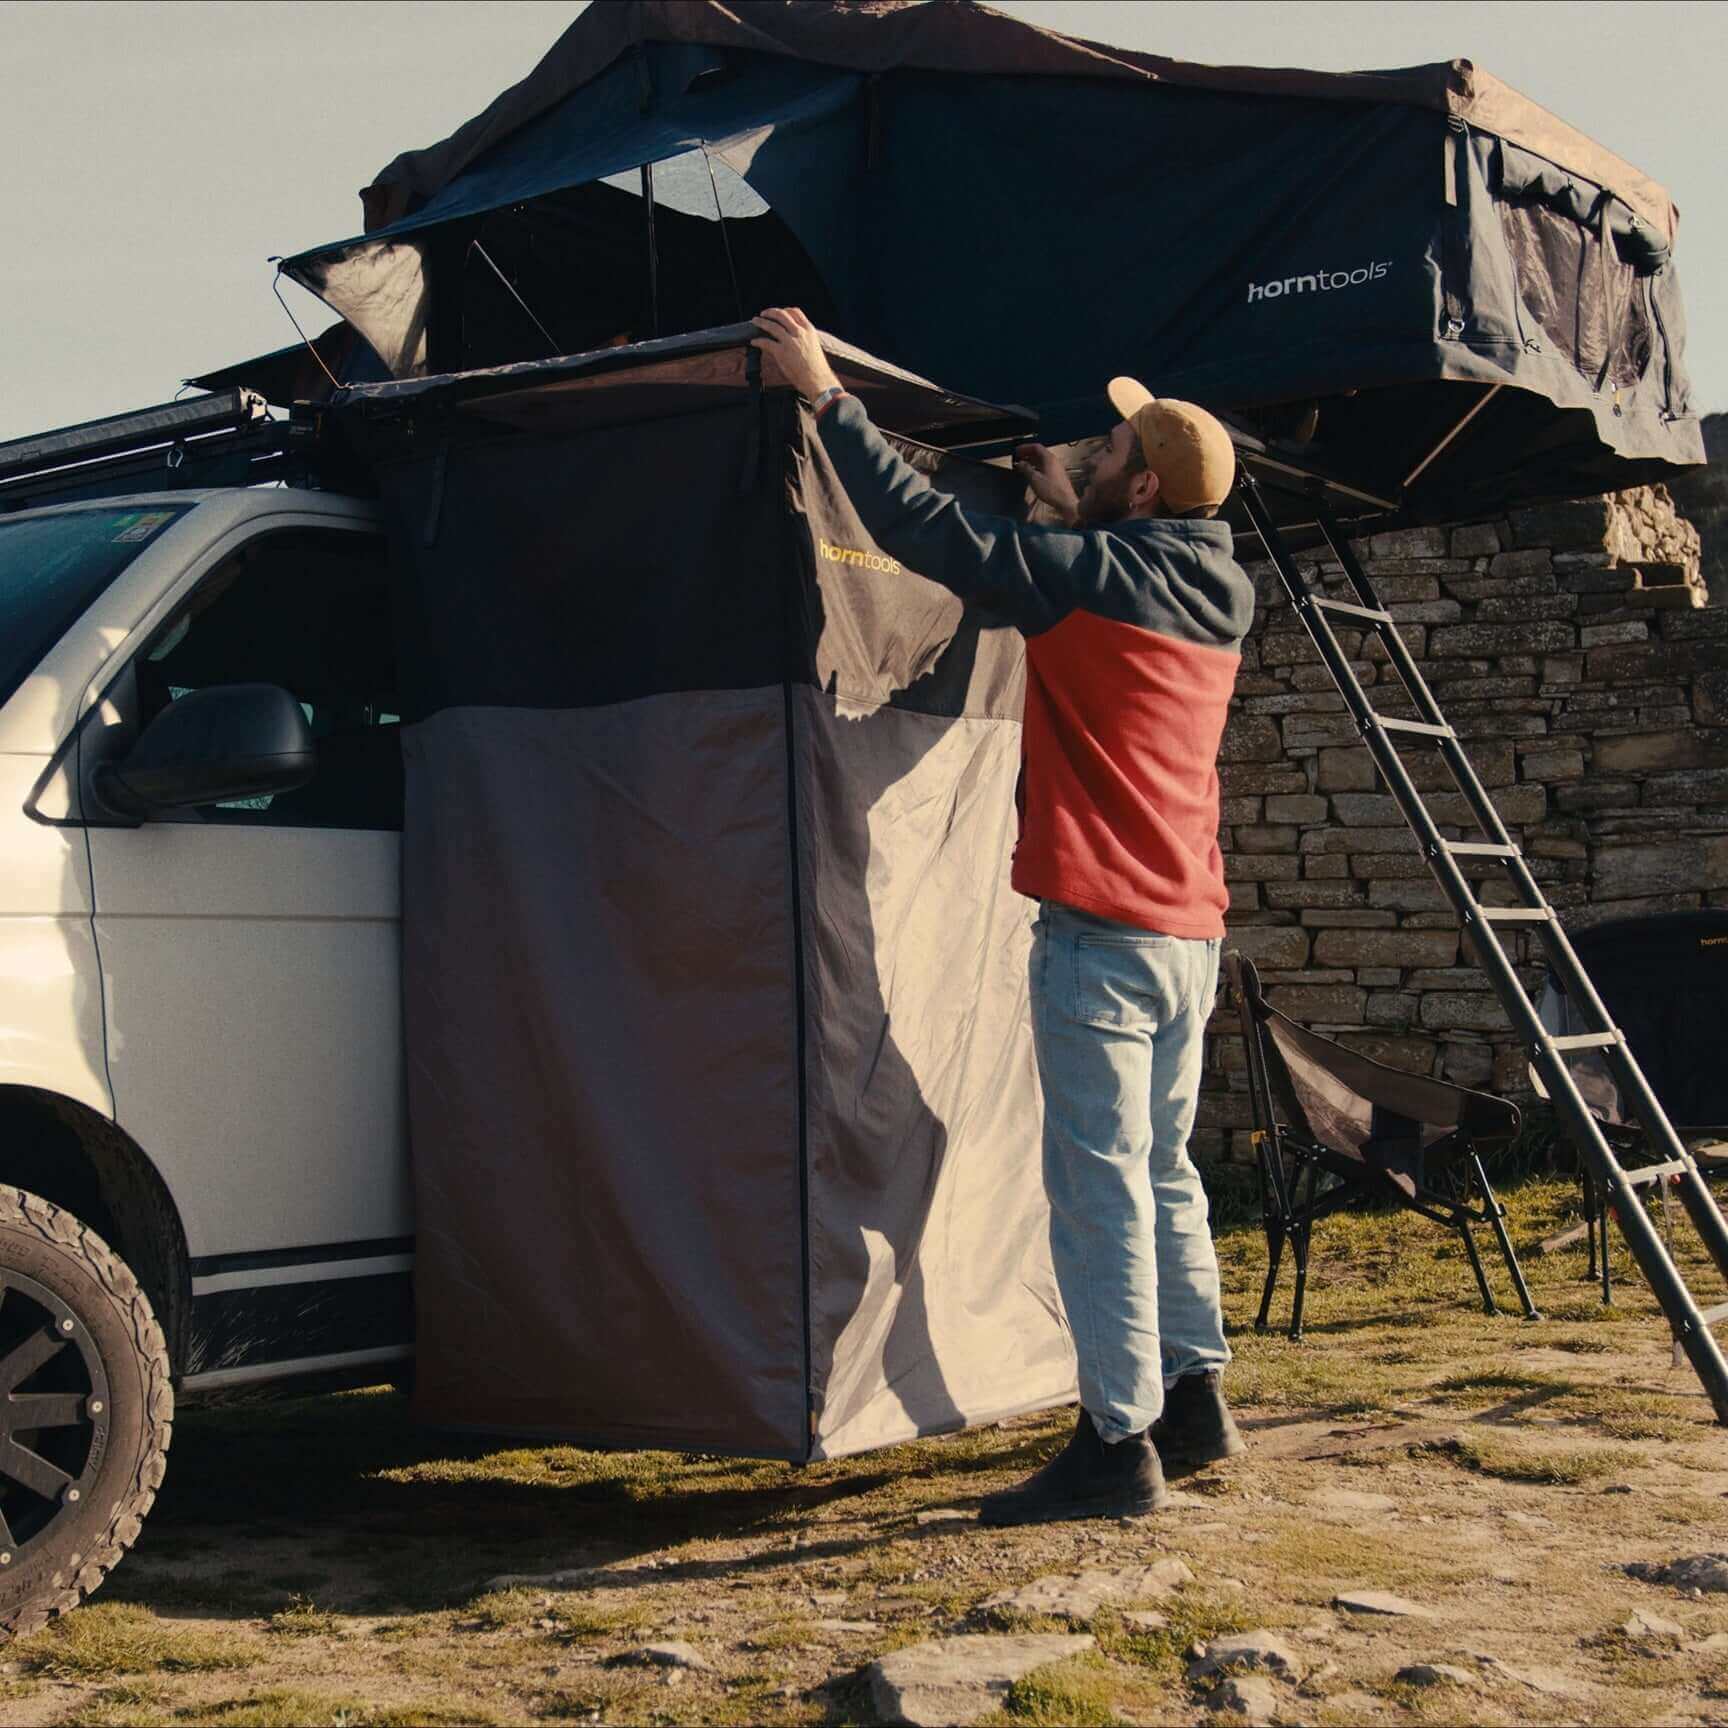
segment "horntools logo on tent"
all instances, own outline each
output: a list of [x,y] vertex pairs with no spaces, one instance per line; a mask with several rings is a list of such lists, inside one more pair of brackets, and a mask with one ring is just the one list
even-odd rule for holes
[[1391,261],[1383,261],[1346,270],[1313,272],[1249,285],[1247,297],[1249,303],[1282,297],[1287,294],[1328,291],[1378,280],[1388,273]]
[[871,570],[894,574],[900,573],[902,568],[898,561],[878,553],[831,544],[819,536],[818,543],[820,554],[825,560],[861,566]]

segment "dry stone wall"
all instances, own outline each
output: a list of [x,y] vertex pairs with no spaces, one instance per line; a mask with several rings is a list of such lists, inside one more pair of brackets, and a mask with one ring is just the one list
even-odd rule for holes
[[[1544,890],[1570,926],[1641,912],[1728,903],[1728,604],[1712,604],[1700,576],[1700,538],[1660,486],[1604,498],[1533,507],[1487,523],[1380,534],[1357,551]],[[1261,599],[1221,757],[1222,843],[1231,895],[1229,943],[1253,957],[1276,1007],[1384,1061],[1515,1096],[1529,1095],[1523,1057],[1498,1002],[1461,949],[1457,925],[1270,566],[1250,566]],[[1214,1016],[1195,1148],[1199,1156],[1247,1158],[1249,1115],[1243,1052],[1232,1007]],[[1435,749],[1401,751],[1446,835],[1478,837]],[[1382,713],[1413,711],[1372,632],[1338,633]],[[1524,931],[1509,937],[1528,986],[1540,985],[1540,940]],[[1482,861],[1484,901],[1514,903],[1498,866]],[[1304,574],[1335,584],[1338,572],[1308,561]]]

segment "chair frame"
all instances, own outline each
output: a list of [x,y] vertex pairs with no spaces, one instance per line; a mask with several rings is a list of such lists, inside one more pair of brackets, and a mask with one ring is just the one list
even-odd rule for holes
[[[1423,1169],[1436,1165],[1454,1173],[1450,1193],[1413,1180],[1413,1196],[1365,1162],[1324,1145],[1279,1123],[1269,1064],[1284,1060],[1270,1045],[1255,1002],[1260,999],[1257,973],[1246,957],[1232,951],[1226,958],[1240,1016],[1247,1057],[1253,1128],[1269,1264],[1255,1323],[1256,1331],[1265,1333],[1286,1244],[1296,1270],[1288,1337],[1301,1339],[1313,1225],[1362,1196],[1388,1199],[1461,1236],[1487,1315],[1499,1312],[1471,1227],[1484,1223],[1492,1229],[1526,1320],[1540,1320],[1506,1227],[1506,1210],[1488,1180],[1474,1135],[1462,1126],[1423,1150]],[[1322,1193],[1318,1185],[1322,1174],[1334,1177],[1338,1185]],[[1481,1196],[1478,1205],[1470,1204],[1472,1187]],[[1449,1087],[1466,1095],[1470,1089]]]

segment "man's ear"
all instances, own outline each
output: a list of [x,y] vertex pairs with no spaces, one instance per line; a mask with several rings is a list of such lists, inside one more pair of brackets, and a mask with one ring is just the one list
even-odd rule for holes
[[1155,504],[1160,490],[1158,475],[1149,469],[1140,469],[1130,480],[1128,496],[1131,507],[1137,511],[1148,510]]

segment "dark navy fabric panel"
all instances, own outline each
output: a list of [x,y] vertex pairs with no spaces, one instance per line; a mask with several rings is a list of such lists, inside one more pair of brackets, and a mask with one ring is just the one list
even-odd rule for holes
[[421,433],[417,454],[389,461],[379,469],[398,579],[404,719],[412,723],[450,706],[591,707],[677,691],[749,689],[778,684],[786,676],[789,560],[781,449],[792,404],[779,395],[734,408],[553,438],[452,434],[450,443]]

